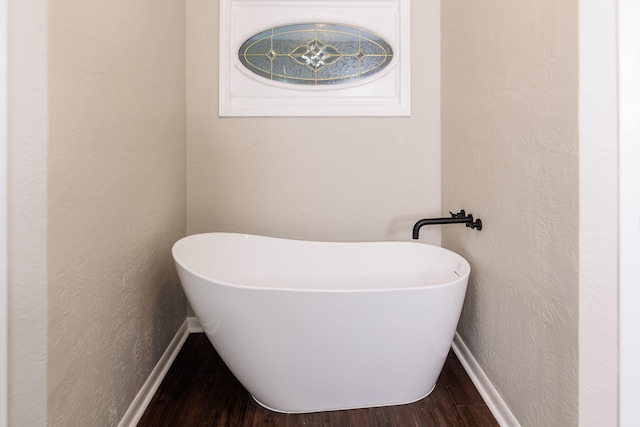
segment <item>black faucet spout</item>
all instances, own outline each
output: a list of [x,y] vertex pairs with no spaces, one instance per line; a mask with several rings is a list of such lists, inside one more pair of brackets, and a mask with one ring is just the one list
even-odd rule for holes
[[438,218],[432,218],[422,219],[416,222],[413,228],[413,239],[418,240],[420,228],[426,225],[453,224],[454,223],[465,223],[467,227],[474,229],[481,230],[482,228],[482,223],[480,219],[474,220],[471,214],[465,216],[465,211],[463,210],[456,214],[451,213],[452,217]]

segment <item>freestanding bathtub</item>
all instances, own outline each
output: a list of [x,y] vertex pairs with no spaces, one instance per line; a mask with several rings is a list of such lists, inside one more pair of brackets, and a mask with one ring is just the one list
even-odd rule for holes
[[421,399],[431,392],[441,371],[452,342],[462,306],[470,271],[469,263],[460,255],[439,247],[413,242],[367,242],[347,243],[301,241],[228,233],[207,233],[185,237],[175,244],[172,251],[182,285],[189,301],[207,336],[228,367],[259,404],[271,410],[290,413],[361,408],[409,403]]

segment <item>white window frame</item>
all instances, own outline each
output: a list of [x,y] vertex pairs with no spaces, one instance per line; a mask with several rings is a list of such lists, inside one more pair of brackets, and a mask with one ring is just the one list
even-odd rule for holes
[[[220,0],[219,86],[219,113],[220,117],[231,116],[410,116],[410,0],[354,0],[350,1],[330,0],[319,1],[299,0]],[[271,84],[240,69],[236,59],[239,46],[251,36],[265,29],[300,22],[320,22],[360,27],[381,36],[396,49],[397,58],[388,71],[361,84],[334,85],[330,87],[310,87],[303,85]]]

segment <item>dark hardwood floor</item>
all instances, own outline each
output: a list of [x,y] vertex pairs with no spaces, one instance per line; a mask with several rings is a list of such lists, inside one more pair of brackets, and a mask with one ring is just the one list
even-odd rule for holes
[[404,427],[421,426],[472,427],[499,426],[454,354],[450,352],[443,371],[433,392],[425,398],[415,403],[395,406],[303,414],[284,414],[268,411],[256,403],[223,363],[204,334],[191,334],[173,364],[140,421],[138,427],[180,426],[255,427],[291,427],[295,426],[316,427]]

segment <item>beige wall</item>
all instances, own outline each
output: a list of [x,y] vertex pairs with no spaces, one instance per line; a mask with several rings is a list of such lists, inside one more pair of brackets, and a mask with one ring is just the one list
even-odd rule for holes
[[460,334],[521,425],[577,426],[578,380],[578,225],[577,76],[577,2],[529,1],[471,2],[451,0],[442,5],[442,95],[443,135],[442,150],[443,210],[465,209],[483,220],[484,229],[479,233],[459,227],[448,227],[443,233],[443,245],[466,256],[474,268],[459,328]]
[[49,91],[48,232],[48,417],[50,425],[69,426],[116,425],[186,317],[186,303],[177,279],[170,254],[171,244],[185,234],[185,6],[181,0],[161,0],[90,2],[80,0],[51,0],[48,4]]
[[[187,5],[187,207],[188,232],[230,231],[319,240],[410,240],[412,223],[425,216],[440,214],[440,197],[439,2],[412,1],[412,118],[218,118],[218,3],[205,0],[188,0]],[[440,230],[433,228],[422,232],[423,241],[440,244]]]

